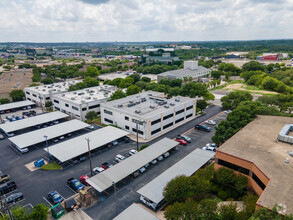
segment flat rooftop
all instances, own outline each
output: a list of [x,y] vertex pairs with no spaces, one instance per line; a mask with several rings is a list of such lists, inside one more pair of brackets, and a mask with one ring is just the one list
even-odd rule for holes
[[160,74],[158,74],[159,76],[172,77],[183,77],[196,74],[200,73],[207,72],[210,70],[202,66],[198,66],[197,69],[192,70],[192,69],[187,68],[175,70],[164,72]]
[[67,121],[62,123],[37,130],[13,137],[9,138],[10,141],[20,148],[24,148],[37,144],[44,142],[45,140],[44,135],[48,136],[48,140],[76,131],[83,129],[89,126],[89,125],[79,120],[75,119],[73,120]]
[[116,87],[114,86],[107,85],[103,85],[101,86],[97,86],[75,91],[63,93],[63,94],[54,95],[54,97],[62,100],[65,102],[71,101],[72,103],[81,104],[93,102],[98,100],[109,99],[112,94],[116,91]]
[[12,109],[24,107],[32,105],[35,105],[35,103],[31,101],[27,100],[23,101],[16,102],[5,104],[0,105],[0,111],[3,111]]
[[131,205],[122,212],[112,220],[131,220],[135,219],[144,220],[160,220],[150,212],[135,203],[134,203]]
[[168,182],[177,176],[183,175],[190,176],[193,174],[210,160],[214,157],[215,153],[213,152],[200,149],[196,149],[182,159],[178,162],[148,183],[141,188],[137,192],[145,197],[158,204],[164,199],[163,191]]
[[24,88],[31,91],[37,93],[44,95],[50,94],[60,93],[68,91],[70,85],[74,85],[80,82],[83,82],[80,80],[68,80],[68,81],[57,83],[50,84],[46,85],[37,86],[33,87],[30,87]]
[[[219,150],[222,152],[230,154],[247,160],[252,162],[262,170],[271,180],[259,198],[258,203],[263,206],[271,208],[276,204],[285,204],[286,208],[286,214],[293,213],[293,199],[292,195],[293,189],[292,179],[293,173],[293,159],[287,153],[293,151],[293,146],[287,143],[279,141],[276,141],[279,133],[286,124],[293,124],[293,118],[289,117],[265,116],[257,116],[257,118],[246,126],[223,144]],[[285,163],[285,158],[290,158],[290,163]]]
[[4,124],[0,124],[0,129],[1,129],[6,133],[12,132],[20,130],[31,127],[36,125],[40,125],[44,123],[57,120],[68,117],[68,115],[59,111],[55,111],[53,112],[47,113],[24,119],[12,122],[8,122]]
[[184,97],[180,96],[169,99],[163,98],[163,93],[156,92],[152,91],[145,92],[133,95],[120,99],[101,104],[104,108],[111,109],[122,112],[128,115],[132,115],[135,117],[143,118],[145,119],[150,117],[167,111],[173,108],[180,106],[184,103],[193,101],[194,99],[188,97]]

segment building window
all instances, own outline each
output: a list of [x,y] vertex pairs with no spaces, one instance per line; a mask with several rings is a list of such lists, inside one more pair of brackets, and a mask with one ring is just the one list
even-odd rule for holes
[[245,168],[239,166],[228,162],[220,159],[218,159],[218,164],[226,167],[236,171],[242,173],[246,175],[249,175],[249,170]]
[[33,94],[34,97],[37,97],[37,95]]
[[140,130],[136,130],[136,128],[131,129],[135,132],[137,132],[139,134],[143,135],[144,133],[144,132]]
[[169,127],[173,126],[173,122],[168,124],[164,126],[163,125],[163,129],[165,129]]
[[98,105],[89,106],[89,109],[97,108],[100,107],[100,104],[96,104]]
[[184,120],[184,116],[183,118],[181,118],[175,121],[175,125],[176,124]]
[[193,113],[192,113],[188,115],[187,114],[186,119],[193,116]]
[[125,129],[129,130],[129,126],[125,125]]
[[193,105],[192,105],[188,107],[185,109],[188,110],[193,109]]
[[253,172],[252,176],[253,180],[257,183],[262,190],[264,190],[266,186]]
[[163,120],[169,119],[169,118],[173,117],[173,113],[169,115],[163,117]]
[[143,125],[143,122],[135,119],[132,119],[132,122],[136,124],[136,123],[140,125]]
[[69,106],[66,102],[65,105],[66,107],[70,107]]
[[56,107],[55,108],[55,109],[60,111],[60,108]]
[[113,115],[113,113],[111,111],[105,110],[104,111],[105,114]]
[[86,111],[87,110],[86,106],[85,108],[82,108],[82,111]]
[[50,97],[46,97],[46,100],[50,100]]
[[151,132],[151,135],[153,135],[161,131],[161,128],[160,128],[158,129],[157,129]]
[[184,112],[184,109],[178,111],[177,110],[176,115],[180,114]]
[[53,102],[59,104],[59,101],[57,100],[53,100]]
[[125,116],[125,120],[129,121],[129,117]]
[[72,109],[78,111],[80,110],[76,107],[74,106],[73,106],[72,105]]
[[151,125],[153,125],[161,122],[161,118],[158,119],[153,121],[152,120]]
[[26,91],[26,94],[30,95],[30,93]]
[[106,118],[104,118],[105,121],[109,123],[113,124],[113,121]]
[[31,101],[30,97],[29,99],[28,97],[27,99]]

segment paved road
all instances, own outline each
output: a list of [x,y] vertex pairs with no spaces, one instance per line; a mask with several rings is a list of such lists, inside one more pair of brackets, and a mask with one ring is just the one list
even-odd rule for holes
[[[43,149],[39,149],[29,152],[28,154],[20,155],[11,148],[7,139],[0,140],[0,170],[10,175],[12,180],[16,182],[18,186],[17,190],[24,194],[25,200],[20,204],[25,205],[30,204],[34,205],[42,202],[47,203],[45,199],[48,192],[52,190],[57,190],[65,199],[75,194],[66,185],[66,180],[72,177],[78,178],[82,175],[90,172],[89,165],[89,161],[87,160],[70,168],[60,171],[47,171],[39,170],[31,172],[24,165],[37,160],[46,153]],[[199,139],[190,144],[186,148],[182,148],[173,154],[163,162],[150,169],[143,175],[132,181],[120,190],[118,192],[119,203],[118,204],[118,211],[120,212],[126,208],[133,201],[138,201],[136,190],[178,161],[197,147],[202,147],[211,140],[212,133],[202,133]],[[129,143],[120,144],[93,157],[92,159],[93,167],[99,166],[104,162],[113,162],[114,156],[120,153],[125,154],[131,149],[136,149],[136,143],[133,141]],[[196,123],[200,123],[217,114],[221,111],[221,107],[217,106],[212,106],[206,110],[206,114],[195,119],[179,127],[148,143],[151,144],[159,140],[164,137],[173,138],[193,127]],[[101,216],[105,216],[105,219],[110,219],[115,216],[111,207],[114,207],[113,199],[110,195],[104,202],[100,202],[93,207],[87,210],[88,215],[99,220]],[[85,140],[84,146],[80,146],[87,148],[87,144]]]

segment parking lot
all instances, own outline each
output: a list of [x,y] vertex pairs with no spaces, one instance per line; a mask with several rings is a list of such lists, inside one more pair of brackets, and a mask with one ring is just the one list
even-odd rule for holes
[[[67,180],[72,177],[79,179],[81,175],[90,174],[89,162],[88,160],[78,163],[73,167],[69,167],[63,170],[49,171],[38,170],[31,172],[24,165],[42,158],[40,156],[47,153],[42,149],[36,149],[24,155],[19,155],[9,147],[9,141],[6,139],[0,141],[0,170],[4,173],[9,174],[13,180],[17,183],[18,187],[17,191],[24,193],[25,200],[20,203],[23,205],[35,205],[42,202],[51,205],[46,201],[48,191],[56,190],[65,199],[75,194],[75,192],[65,185]],[[213,106],[205,110],[207,113],[175,129],[148,143],[140,143],[139,146],[146,144],[152,144],[165,137],[174,139],[177,135],[188,131],[188,134],[194,141],[186,146],[181,146],[167,158],[155,165],[151,165],[144,173],[135,178],[128,178],[117,184],[117,214],[122,211],[134,202],[139,202],[139,197],[136,191],[151,180],[177,162],[196,148],[202,148],[206,143],[210,143],[214,132],[214,127],[211,132],[197,131],[193,129],[194,125],[202,122],[221,112],[220,106]],[[106,192],[100,195],[100,202],[84,211],[94,219],[111,219],[115,216],[113,189],[108,189]],[[99,166],[105,162],[113,164],[115,155],[119,154],[126,155],[130,149],[136,149],[136,144],[133,140],[128,143],[119,143],[119,145],[103,150],[92,157],[93,168]],[[225,118],[225,114],[222,113],[213,119],[217,122]],[[87,147],[86,139],[83,147]]]

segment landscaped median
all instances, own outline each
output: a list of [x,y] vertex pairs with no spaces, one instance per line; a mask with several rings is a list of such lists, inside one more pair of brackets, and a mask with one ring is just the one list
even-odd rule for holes
[[45,165],[44,164],[41,168],[40,166],[40,169],[45,170],[60,170],[63,168],[61,166],[54,162],[50,163],[49,163]]

